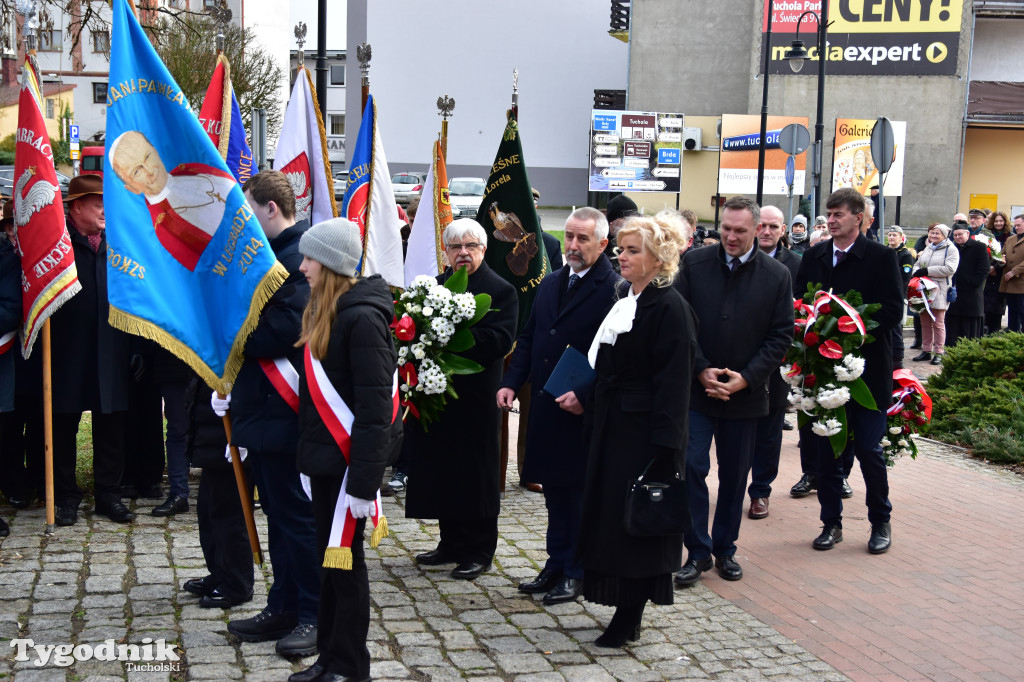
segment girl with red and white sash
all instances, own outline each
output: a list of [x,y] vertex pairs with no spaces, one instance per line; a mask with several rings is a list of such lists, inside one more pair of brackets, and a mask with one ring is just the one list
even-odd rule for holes
[[318,637],[319,658],[313,666],[288,678],[292,682],[369,679],[370,659],[366,644],[370,615],[369,588],[363,545],[364,530],[370,523],[372,545],[388,532],[380,504],[379,488],[385,467],[401,446],[402,426],[397,411],[396,355],[389,329],[394,313],[391,292],[382,277],[356,278],[354,274],[362,252],[359,227],[341,217],[317,224],[303,234],[298,248],[305,258],[300,268],[311,285],[311,297],[303,315],[300,345],[304,347],[304,371],[299,384],[299,427],[298,462],[300,471],[309,476],[319,551],[323,557]]

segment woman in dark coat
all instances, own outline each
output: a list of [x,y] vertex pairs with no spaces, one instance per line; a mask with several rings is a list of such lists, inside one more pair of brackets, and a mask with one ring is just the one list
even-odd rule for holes
[[580,548],[584,572],[584,597],[589,601],[617,607],[605,632],[595,642],[600,647],[620,647],[636,637],[646,602],[673,604],[672,574],[680,568],[683,543],[682,533],[660,537],[634,537],[626,533],[623,520],[627,489],[651,462],[650,477],[663,477],[685,471],[689,399],[696,344],[696,321],[688,303],[671,285],[678,268],[678,250],[682,237],[672,226],[659,224],[653,218],[631,218],[618,234],[618,259],[626,284],[618,289],[619,298],[596,334],[589,356],[598,376],[593,398],[587,409],[592,430],[586,478]]
[[983,292],[990,265],[990,258],[985,243],[971,238],[969,227],[961,222],[954,226],[953,236],[954,242],[960,254],[960,259],[953,281],[957,288],[957,300],[950,303],[946,314],[947,346],[954,346],[960,338],[977,338],[983,335],[984,311]]
[[[470,329],[476,345],[459,355],[483,365],[482,373],[453,377],[453,387],[460,398],[449,399],[440,419],[425,432],[415,419],[407,419],[405,429],[411,459],[406,507],[407,518],[435,518],[440,520],[440,541],[436,549],[416,556],[420,565],[457,564],[451,575],[456,578],[473,580],[490,566],[498,538],[500,412],[494,400],[502,377],[503,358],[512,348],[518,316],[518,302],[515,290],[483,261],[487,239],[486,232],[473,219],[461,219],[450,223],[443,236],[449,258],[454,269],[466,267],[468,275],[468,294],[490,294],[492,310]],[[443,283],[449,275],[440,275],[437,280]]]
[[380,516],[378,489],[387,463],[397,453],[402,435],[395,390],[397,358],[389,328],[395,312],[388,284],[378,275],[362,279],[353,276],[362,253],[359,227],[340,217],[316,224],[302,235],[298,248],[304,257],[300,269],[310,283],[310,298],[303,316],[299,345],[304,345],[305,374],[300,374],[298,468],[309,477],[319,553],[323,557],[317,639],[319,657],[313,666],[289,677],[290,682],[370,679],[370,656],[366,645],[370,616],[369,585],[363,545],[364,531],[369,518],[375,527],[371,542],[378,541],[387,529]]

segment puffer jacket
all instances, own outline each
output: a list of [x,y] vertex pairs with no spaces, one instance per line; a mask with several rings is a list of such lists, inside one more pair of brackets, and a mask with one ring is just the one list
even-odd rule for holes
[[318,413],[310,395],[306,372],[300,373],[298,462],[299,470],[309,476],[343,476],[348,468],[348,494],[361,499],[374,499],[386,467],[397,455],[401,446],[403,431],[401,416],[395,414],[393,387],[397,358],[389,327],[394,317],[393,299],[387,284],[378,274],[358,281],[355,286],[339,298],[326,355],[321,361],[327,377],[353,414],[354,420],[351,430],[348,462]]
[[915,264],[917,276],[925,276],[935,282],[939,287],[934,300],[931,304],[932,310],[947,310],[949,305],[947,298],[947,292],[952,283],[952,278],[956,271],[959,264],[959,252],[952,240],[948,238],[936,245],[928,244],[922,249]]

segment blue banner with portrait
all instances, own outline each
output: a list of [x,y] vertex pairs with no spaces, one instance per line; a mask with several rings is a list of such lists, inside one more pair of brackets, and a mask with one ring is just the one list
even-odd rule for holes
[[126,0],[114,0],[104,173],[104,202],[106,211],[108,287],[112,326],[154,340],[190,365],[213,389],[227,393],[241,365],[244,343],[257,322],[261,308],[286,277],[237,182],[139,24]]

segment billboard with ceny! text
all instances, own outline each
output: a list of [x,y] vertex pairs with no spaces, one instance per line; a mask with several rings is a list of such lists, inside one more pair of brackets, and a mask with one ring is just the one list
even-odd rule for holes
[[[760,116],[723,114],[721,128],[721,146],[719,166],[719,192],[723,194],[756,194],[757,186],[760,128]],[[794,123],[808,127],[808,117],[768,116],[767,121],[763,193],[777,195],[788,195],[788,186],[785,180],[785,171],[788,154],[780,148],[779,135],[785,126]],[[806,152],[795,156],[794,193],[798,195],[804,193],[806,164]]]
[[655,191],[678,192],[680,187],[682,152],[682,137],[684,117],[681,113],[640,112],[611,110],[593,110],[591,123],[589,191]]

